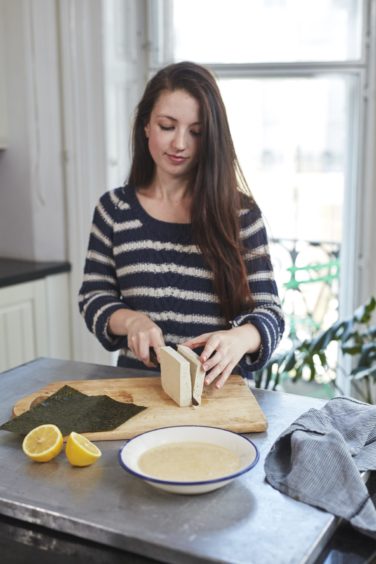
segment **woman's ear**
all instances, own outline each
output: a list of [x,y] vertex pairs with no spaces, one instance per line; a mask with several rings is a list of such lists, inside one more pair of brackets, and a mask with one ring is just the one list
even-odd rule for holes
[[150,127],[148,123],[144,128],[146,138],[149,138],[149,133]]

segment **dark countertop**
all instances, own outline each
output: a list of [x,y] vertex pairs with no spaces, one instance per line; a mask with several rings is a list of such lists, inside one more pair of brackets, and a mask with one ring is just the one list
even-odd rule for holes
[[21,283],[28,282],[43,278],[50,275],[68,272],[72,269],[68,262],[56,261],[33,261],[4,258],[0,258],[0,288],[9,286]]
[[[70,468],[63,456],[43,466],[24,459],[18,436],[5,432],[0,433],[0,546],[3,564],[22,561],[63,562],[71,556],[78,562],[96,562],[116,564],[125,561],[145,564],[154,561],[187,564],[198,562],[218,562],[235,564],[298,564],[318,562],[365,563],[363,559],[341,560],[320,559],[320,553],[338,524],[338,520],[326,513],[282,495],[264,482],[263,461],[278,434],[302,413],[311,407],[319,407],[325,402],[316,399],[277,392],[254,390],[255,395],[270,424],[267,432],[249,434],[260,450],[260,462],[249,472],[221,490],[199,496],[181,496],[162,492],[125,473],[117,463],[117,453],[123,442],[109,441],[99,443],[103,456],[95,466],[84,469]],[[83,363],[50,359],[40,359],[0,374],[0,422],[9,418],[11,408],[17,400],[53,381],[68,379],[117,378],[125,376],[124,369]],[[139,376],[140,372],[128,370],[126,376]],[[367,538],[361,537],[365,546]]]

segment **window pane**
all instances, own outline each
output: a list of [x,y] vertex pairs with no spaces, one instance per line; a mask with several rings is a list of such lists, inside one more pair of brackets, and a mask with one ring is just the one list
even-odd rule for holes
[[253,194],[263,212],[273,244],[273,252],[279,288],[284,301],[285,309],[292,323],[304,322],[305,327],[290,327],[293,336],[306,337],[337,317],[338,293],[339,255],[342,237],[342,214],[345,186],[348,173],[346,165],[346,149],[350,140],[348,117],[350,100],[355,87],[351,79],[343,77],[327,76],[322,78],[253,79],[221,79],[220,83],[239,160]]
[[211,63],[242,63],[316,61],[332,60],[341,61],[359,59],[361,52],[360,28],[362,4],[360,0],[208,0],[191,0],[187,3],[180,0],[172,0],[173,17],[174,59]]

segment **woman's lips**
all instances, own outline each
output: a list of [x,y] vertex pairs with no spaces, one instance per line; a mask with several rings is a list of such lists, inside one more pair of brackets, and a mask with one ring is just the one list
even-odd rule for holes
[[167,153],[167,156],[170,161],[174,164],[179,164],[184,163],[187,159],[187,157],[184,157]]

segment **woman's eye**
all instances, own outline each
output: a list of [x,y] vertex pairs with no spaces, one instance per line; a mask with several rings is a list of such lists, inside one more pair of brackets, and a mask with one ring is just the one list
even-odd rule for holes
[[160,124],[159,126],[161,130],[165,131],[169,131],[173,130],[173,126],[168,126],[162,125]]
[[202,136],[201,135],[201,131],[197,131],[193,130],[192,132],[191,130],[191,134],[196,137]]

